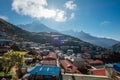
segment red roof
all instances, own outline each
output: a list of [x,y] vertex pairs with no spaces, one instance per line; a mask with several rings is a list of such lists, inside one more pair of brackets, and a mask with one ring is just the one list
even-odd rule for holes
[[69,61],[65,60],[60,60],[60,62],[64,69],[65,68],[66,69],[72,67],[72,65]]
[[73,72],[80,73],[77,69],[77,67],[73,65],[73,64],[66,60],[60,60],[60,62],[63,68],[68,72]]
[[90,70],[91,73],[95,75],[102,76],[106,76],[106,70],[104,69],[94,69]]
[[93,61],[89,61],[89,64],[92,65],[99,65],[103,64],[103,61],[99,60],[95,60]]

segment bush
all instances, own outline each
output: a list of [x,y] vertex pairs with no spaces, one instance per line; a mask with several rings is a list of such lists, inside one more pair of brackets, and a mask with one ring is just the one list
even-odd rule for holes
[[4,72],[0,72],[0,77],[2,77],[6,74]]
[[11,72],[8,72],[6,75],[4,72],[0,72],[0,77],[4,77],[11,76],[12,78],[16,78],[16,74],[15,74]]
[[8,72],[7,76],[8,74],[8,76],[12,76],[12,78],[16,78],[16,74],[15,74],[12,72]]

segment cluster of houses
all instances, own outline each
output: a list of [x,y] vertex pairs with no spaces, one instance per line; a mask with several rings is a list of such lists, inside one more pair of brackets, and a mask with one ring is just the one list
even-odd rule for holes
[[[38,44],[31,42],[23,42],[17,43],[19,42],[15,43],[24,50],[25,49],[32,51],[32,53],[41,55],[42,56],[42,60],[35,63],[38,65],[40,65],[35,67],[37,68],[34,69],[40,69],[38,71],[41,69],[41,71],[43,70],[44,73],[44,70],[51,71],[53,72],[51,73],[55,73],[57,69],[55,71],[54,68],[59,68],[57,72],[58,72],[58,74],[62,73],[64,74],[68,73],[77,74],[88,74],[88,72],[94,74],[95,74],[95,71],[91,70],[88,71],[88,69],[92,69],[91,65],[99,65],[103,64],[103,62],[98,60],[94,61],[95,60],[89,60],[87,59],[91,59],[91,55],[87,53],[85,53],[81,54],[81,53],[76,55],[73,51],[72,49],[68,49],[66,54],[64,51],[63,53],[63,51],[48,44],[47,45],[47,46],[43,44],[40,47]],[[39,74],[40,73],[42,72],[35,73],[32,74],[32,70],[31,73],[35,78],[35,74],[36,76],[36,80],[38,78],[42,78],[40,79],[46,78],[48,80],[50,79],[51,80],[51,78],[55,78],[57,80],[61,77],[58,75],[53,74],[49,75],[48,74],[47,72],[43,74]],[[10,50],[10,47],[9,46],[5,46],[9,44],[10,46],[12,43],[12,41],[11,40],[3,39],[2,41],[2,38],[0,42],[1,44],[0,52],[2,53],[6,52]],[[32,62],[33,58],[31,57],[25,57],[25,62]],[[2,49],[3,45],[5,45],[4,48],[3,47]],[[39,77],[37,74],[41,75]],[[31,76],[28,77],[31,78]],[[24,68],[23,70],[25,70]],[[38,67],[39,67],[41,68],[39,68]],[[49,68],[46,68],[47,67]]]
[[[35,80],[40,79],[53,80],[57,80],[61,79],[62,80],[62,78],[61,76],[65,74],[76,74],[80,75],[82,74],[89,75],[104,76],[111,76],[109,77],[113,76],[113,73],[118,76],[120,71],[119,70],[120,66],[118,65],[117,65],[110,67],[107,65],[106,67],[104,66],[101,68],[96,68],[96,66],[103,65],[104,65],[104,63],[102,60],[97,60],[100,59],[101,55],[97,55],[93,56],[96,57],[96,60],[92,59],[92,55],[91,54],[87,52],[83,53],[75,53],[75,51],[71,48],[76,48],[77,51],[79,48],[79,46],[74,45],[70,46],[66,45],[59,46],[61,47],[56,46],[56,47],[50,43],[40,44],[32,42],[25,41],[23,42],[14,42],[11,40],[1,37],[6,35],[4,33],[0,33],[1,38],[0,41],[0,54],[4,53],[10,50],[10,46],[14,43],[20,48],[22,49],[20,50],[25,50],[29,51],[28,54],[39,55],[41,56],[41,60],[36,60],[36,63],[34,63],[34,66],[30,67],[31,68],[27,67],[27,66],[23,68],[22,70],[23,73],[28,75],[23,77],[23,79],[27,78],[28,80],[32,78]],[[68,39],[64,39],[63,40],[61,35],[52,35],[46,34],[49,36],[53,37],[56,44],[59,45],[60,42],[64,43],[69,40]],[[32,56],[30,57],[25,56],[24,60],[26,64],[28,62],[32,63],[33,62],[33,58]],[[114,69],[115,67],[115,71],[113,71],[113,67]],[[84,49],[82,48],[84,50],[86,50],[85,46]],[[118,71],[119,72],[114,72],[116,71]],[[104,56],[106,57],[105,54]],[[78,43],[77,41],[76,43]],[[112,74],[111,72],[112,70]],[[65,50],[67,51],[64,51]]]
[[0,55],[4,55],[2,54],[10,50],[10,47],[13,43],[13,41],[9,39],[6,39],[6,35],[5,32],[0,32]]
[[6,33],[1,31],[0,32],[0,55],[4,55],[2,54],[10,50],[10,45],[12,44],[12,40],[6,39]]
[[[118,78],[119,72],[118,72],[114,70],[118,68],[119,68],[118,64],[116,68],[114,69],[113,65],[112,67],[107,65],[105,65],[104,64],[104,62],[100,60],[92,60],[89,54],[89,58],[88,55],[88,53],[85,53],[76,55],[72,55],[70,56],[66,54],[62,53],[62,51],[58,50],[53,51],[55,52],[49,51],[49,53],[47,54],[42,56],[42,60],[36,63],[36,66],[34,66],[33,65],[32,70],[31,70],[26,73],[33,75],[33,78],[37,78],[51,80],[51,79],[60,80],[58,79],[63,80],[59,78],[61,78],[61,75],[71,74],[86,75],[94,75],[92,76],[93,78],[96,74],[96,76],[101,76],[98,78],[103,78],[103,76],[109,79],[111,77],[114,75],[117,75]],[[94,67],[97,65],[104,65],[102,68],[98,68]],[[47,74],[46,70],[51,73],[54,73],[52,74],[48,75],[48,72]],[[42,74],[42,70],[46,72]],[[53,67],[57,69],[56,70],[54,69],[55,70],[52,69]],[[35,71],[39,71],[37,72],[35,74]],[[53,74],[55,73],[59,75],[57,75]],[[62,57],[64,58],[61,58]]]
[[[49,67],[55,67],[59,68],[58,74],[59,72],[59,76],[56,75],[56,77],[55,75],[56,79],[60,78],[60,74],[87,74],[92,75],[105,76],[106,74],[105,75],[105,70],[104,68],[100,69],[95,68],[94,66],[97,65],[103,65],[104,63],[100,60],[93,60],[91,59],[91,55],[87,53],[80,53],[76,55],[72,50],[68,50],[67,53],[65,53],[61,50],[57,50],[59,49],[52,51],[54,50],[50,51],[52,50],[48,50],[48,46],[46,47],[45,48],[45,44],[43,49],[43,47],[39,47],[40,49],[40,50],[39,54],[42,55],[42,60],[38,61],[37,62],[36,64],[38,68],[38,64],[41,68],[41,66],[46,67],[46,66]],[[48,73],[44,74],[44,78],[45,78],[49,79],[53,78],[53,75],[49,75],[49,78],[47,77],[48,75],[46,74]],[[52,48],[54,47],[50,47],[49,45],[49,49]],[[57,70],[53,71],[53,73],[57,72],[55,71]],[[35,75],[39,74],[39,71],[37,74],[33,74]],[[37,51],[39,50],[35,49],[33,49]],[[41,73],[42,77],[43,79],[43,76]],[[30,73],[29,70],[28,73]],[[49,71],[49,68],[48,69]]]

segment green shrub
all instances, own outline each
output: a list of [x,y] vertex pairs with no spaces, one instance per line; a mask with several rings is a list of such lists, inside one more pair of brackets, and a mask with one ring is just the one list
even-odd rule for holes
[[0,75],[1,77],[5,75],[5,73],[4,72],[0,72]]
[[12,76],[12,78],[16,78],[16,74],[15,74],[12,72],[8,72],[7,76],[8,74],[8,76]]
[[7,76],[12,76],[12,78],[16,78],[16,74],[12,73],[13,72],[8,72],[6,75],[5,72],[0,72],[0,77]]

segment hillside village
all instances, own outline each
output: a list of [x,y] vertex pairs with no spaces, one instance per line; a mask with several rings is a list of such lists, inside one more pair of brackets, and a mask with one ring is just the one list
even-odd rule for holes
[[120,80],[120,35],[119,37],[120,31],[120,0],[0,0],[0,80]]
[[[114,78],[119,80],[119,73],[114,70],[114,67],[116,70],[116,66],[120,66],[117,64],[111,64],[117,61],[119,62],[120,60],[120,53],[118,52],[110,52],[110,50],[93,45],[90,44],[79,40],[80,39],[73,38],[68,36],[64,36],[63,34],[53,32],[49,33],[39,33],[39,35],[42,35],[47,36],[47,39],[51,38],[50,42],[44,41],[42,42],[44,43],[37,43],[32,41],[24,40],[18,40],[9,38],[10,34],[9,36],[3,31],[1,31],[0,34],[0,53],[1,57],[0,58],[2,62],[0,62],[1,63],[0,67],[1,73],[0,77],[1,79],[5,78],[8,79],[12,78],[14,80],[22,79],[23,80],[48,80],[98,80],[96,79],[105,80],[111,80],[111,78]],[[12,53],[24,53],[23,59],[23,63],[21,68],[20,68],[19,72],[16,72],[17,68],[15,66],[17,65],[13,65],[9,72],[13,72],[11,73],[15,75],[10,75],[6,76],[4,72],[3,65],[2,66],[4,59],[4,54],[5,56],[7,52],[8,56],[10,53],[12,56]],[[111,77],[114,75],[116,77]],[[112,70],[112,74],[111,72]]]

